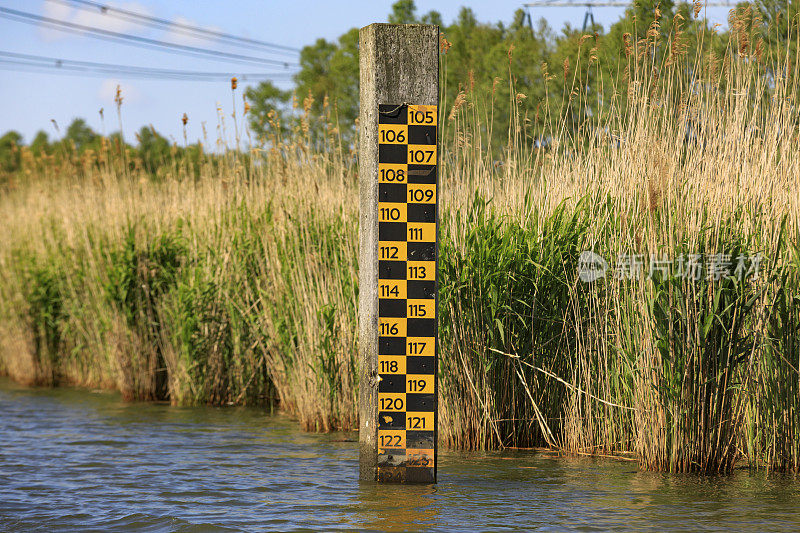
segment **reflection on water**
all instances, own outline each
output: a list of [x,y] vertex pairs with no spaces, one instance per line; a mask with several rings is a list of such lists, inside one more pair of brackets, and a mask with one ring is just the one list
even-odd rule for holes
[[357,448],[353,435],[300,433],[291,420],[252,409],[176,408],[163,405],[122,403],[116,395],[83,391],[25,389],[0,380],[0,530],[167,531],[314,530],[347,529],[380,531],[549,530],[710,530],[743,529],[796,531],[800,526],[800,482],[792,478],[740,472],[730,477],[703,477],[639,472],[635,463],[579,458],[562,458],[525,452],[443,453],[440,462],[438,486],[377,485],[357,482]]
[[440,503],[436,499],[437,487],[429,485],[382,485],[361,483],[358,488],[356,502],[356,513],[348,520],[352,525],[365,529],[384,531],[407,531],[412,523],[415,530],[435,527]]

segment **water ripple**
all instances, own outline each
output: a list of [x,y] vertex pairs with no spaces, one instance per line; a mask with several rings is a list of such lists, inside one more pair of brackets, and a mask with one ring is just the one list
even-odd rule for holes
[[372,531],[525,531],[726,530],[795,531],[800,529],[800,491],[794,479],[743,472],[722,479],[642,473],[627,463],[582,458],[568,459],[516,451],[476,454],[455,453],[442,455],[438,486],[382,486],[357,482],[357,444],[351,436],[299,433],[294,422],[280,415],[271,417],[255,409],[173,408],[163,405],[122,403],[114,394],[89,394],[84,391],[24,389],[0,380],[0,531],[310,531],[349,529]]

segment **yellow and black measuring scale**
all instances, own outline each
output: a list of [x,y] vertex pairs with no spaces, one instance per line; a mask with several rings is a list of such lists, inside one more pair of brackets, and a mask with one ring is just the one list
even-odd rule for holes
[[437,423],[437,293],[438,234],[437,105],[380,104],[378,116],[378,262],[378,362],[377,479],[383,482],[436,482]]

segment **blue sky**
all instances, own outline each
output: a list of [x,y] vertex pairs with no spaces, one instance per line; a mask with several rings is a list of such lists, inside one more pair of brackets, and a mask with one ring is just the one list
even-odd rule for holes
[[[144,125],[152,125],[158,131],[182,143],[183,135],[180,120],[184,112],[189,116],[188,135],[190,142],[201,138],[203,122],[212,140],[217,137],[217,106],[221,106],[230,127],[231,95],[229,83],[123,79],[0,70],[0,134],[11,129],[21,132],[28,143],[39,129],[45,130],[52,138],[58,136],[50,120],[55,120],[62,130],[76,117],[84,118],[95,130],[108,133],[120,129],[113,102],[116,85],[121,85],[124,100],[122,111],[123,130],[127,138]],[[98,0],[103,3],[173,21],[191,24],[296,48],[312,43],[319,37],[334,40],[350,28],[385,21],[393,0],[317,1],[223,0]],[[188,57],[98,40],[83,34],[71,34],[0,18],[0,51],[126,65],[200,71],[262,70],[252,67],[227,64],[223,61]],[[149,29],[96,12],[79,9],[60,0],[0,0],[0,6],[82,24],[150,38],[255,55],[260,52],[221,47],[213,41],[190,40],[170,30]],[[436,8],[447,24],[455,18],[461,6],[471,7],[482,22],[508,21],[524,1],[506,0],[478,0],[436,1],[416,0],[419,14]],[[580,27],[584,14],[584,8],[548,8],[533,13],[534,20],[544,16],[552,27],[559,29],[567,22]],[[622,8],[596,8],[595,20],[606,27],[620,16]],[[727,9],[708,9],[711,22],[725,22]],[[102,107],[105,111],[105,125],[98,114]],[[291,88],[291,82],[280,82],[279,86]]]

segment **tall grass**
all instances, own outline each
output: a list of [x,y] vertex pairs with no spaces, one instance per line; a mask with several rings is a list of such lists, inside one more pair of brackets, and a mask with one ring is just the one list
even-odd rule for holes
[[[741,460],[760,468],[799,470],[800,311],[800,164],[797,78],[746,55],[732,42],[722,60],[673,57],[658,66],[649,54],[630,54],[625,78],[609,80],[602,113],[587,114],[586,80],[565,78],[564,101],[545,103],[547,112],[564,118],[554,130],[533,131],[524,116],[514,115],[506,146],[492,146],[492,96],[465,91],[442,107],[440,326],[440,426],[443,443],[456,448],[549,446],[577,454],[634,454],[645,469],[728,473]],[[155,179],[110,147],[106,153],[41,162],[25,154],[26,165],[0,199],[4,223],[0,235],[0,371],[27,382],[114,387],[131,399],[167,399],[176,404],[271,404],[294,414],[309,431],[356,427],[357,192],[353,154],[337,140],[332,116],[312,117],[305,107],[293,128],[274,124],[272,137],[246,155],[233,150],[169,163],[170,172]],[[693,253],[705,259],[761,256],[760,270],[739,276],[681,276],[647,269],[651,257],[681,259],[686,269]],[[612,263],[608,276],[587,284],[578,278],[579,257],[589,249]],[[639,254],[644,275],[626,277],[618,259]],[[511,74],[512,108],[526,96],[515,93]]]
[[123,177],[118,167],[98,161],[65,169],[5,193],[3,209],[10,221],[2,233],[3,371],[23,381],[41,384],[70,383],[118,388],[129,399],[167,399],[177,404],[204,404],[276,403],[299,416],[305,428],[323,430],[354,425],[355,380],[356,224],[353,182],[343,174],[349,167],[332,161],[324,152],[311,153],[295,138],[291,160],[284,152],[268,152],[260,161],[227,153],[228,162],[210,154],[198,180],[190,177],[154,180],[142,172]]
[[[579,119],[584,134],[573,136],[560,131],[530,131],[522,116],[503,150],[491,149],[487,125],[492,110],[481,96],[464,89],[451,109],[444,189],[447,195],[442,254],[442,345],[448,352],[441,361],[443,439],[456,447],[553,446],[581,454],[634,452],[645,469],[726,473],[743,457],[753,465],[797,471],[796,388],[799,384],[797,251],[800,154],[798,147],[797,78],[783,75],[797,66],[787,62],[769,65],[741,52],[740,42],[732,41],[723,57],[666,58],[659,64],[651,54],[630,54],[626,80],[609,80],[613,87],[600,115],[581,111],[597,95],[587,94],[581,79],[565,90],[571,99],[554,112]],[[647,271],[651,257],[685,260],[699,253],[705,262],[730,260],[734,271],[739,257],[761,256],[760,271],[716,278],[704,270],[696,279]],[[643,260],[642,277],[609,276],[598,282],[582,283],[576,273],[579,253],[590,249],[610,261],[637,253]],[[650,38],[638,47],[655,49]],[[543,142],[552,149],[534,149]]]

